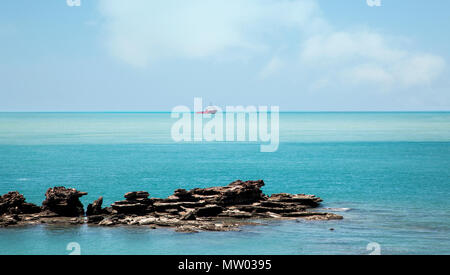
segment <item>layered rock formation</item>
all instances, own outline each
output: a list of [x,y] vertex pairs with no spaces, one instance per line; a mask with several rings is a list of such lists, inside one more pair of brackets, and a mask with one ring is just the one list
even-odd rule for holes
[[124,195],[125,200],[116,202],[111,205],[112,209],[114,209],[117,213],[124,214],[144,214],[152,210],[151,206],[152,204],[152,200],[148,199],[150,193],[142,191],[137,192],[129,192]]
[[82,204],[79,199],[81,197],[88,194],[85,192],[81,192],[76,190],[72,188],[58,187],[48,189],[45,195],[46,199],[43,203],[42,209],[59,215],[65,217],[78,217],[84,215],[84,209]]
[[38,213],[41,211],[40,207],[30,203],[26,203],[25,197],[21,194],[17,192],[10,192],[0,197],[0,215],[9,214],[31,214]]
[[[266,219],[296,219],[319,220],[342,219],[340,215],[310,210],[319,206],[322,200],[316,196],[300,194],[294,195],[285,193],[268,196],[264,195],[261,189],[264,185],[263,180],[257,181],[236,181],[226,186],[206,188],[196,188],[191,190],[179,189],[175,190],[174,194],[165,199],[155,198],[149,198],[150,194],[144,191],[129,192],[124,195],[125,200],[115,202],[110,207],[102,208],[103,197],[88,205],[86,213],[87,220],[83,219],[84,210],[79,198],[87,193],[61,187],[50,188],[47,192],[42,208],[26,204],[23,196],[16,192],[8,193],[0,198],[0,210],[3,215],[0,221],[0,225],[6,226],[14,224],[52,223],[67,222],[74,224],[88,223],[92,225],[107,226],[124,225],[147,226],[151,228],[162,227],[175,227],[177,232],[215,231],[222,231],[237,230],[240,225],[251,224],[256,224]],[[53,212],[53,216],[48,214]]]
[[42,209],[38,206],[30,203],[27,203],[25,197],[21,194],[17,192],[10,192],[0,197],[0,227],[18,224],[22,219],[21,215],[29,215],[33,214],[40,213]]

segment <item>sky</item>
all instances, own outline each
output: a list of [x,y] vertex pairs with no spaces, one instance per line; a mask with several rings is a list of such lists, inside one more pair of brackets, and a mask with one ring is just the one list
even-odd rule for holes
[[281,111],[450,111],[450,16],[450,0],[421,1],[417,0],[381,0],[381,6],[369,6],[366,0],[140,0],[81,0],[80,6],[69,6],[66,0],[4,0],[0,6],[0,111],[169,111],[177,105],[193,106],[194,97],[202,97],[204,102],[222,106],[250,105],[279,106]]

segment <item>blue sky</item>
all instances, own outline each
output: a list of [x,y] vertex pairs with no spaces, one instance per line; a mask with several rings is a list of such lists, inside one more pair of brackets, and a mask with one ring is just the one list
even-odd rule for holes
[[233,0],[171,0],[159,1],[137,0],[81,0],[80,7],[69,7],[64,0],[39,1],[7,0],[0,6],[0,111],[166,111],[180,104],[192,106],[194,97],[202,96],[205,101],[220,105],[279,105],[282,111],[329,111],[450,110],[450,36],[449,1],[381,0],[382,7],[369,7],[364,0],[263,0],[255,1]]

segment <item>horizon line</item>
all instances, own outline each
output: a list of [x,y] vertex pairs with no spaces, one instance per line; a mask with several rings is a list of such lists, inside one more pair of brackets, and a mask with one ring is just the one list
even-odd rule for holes
[[[293,111],[289,110],[287,111],[279,111],[279,113],[441,113],[450,112],[450,110],[344,110],[340,111],[334,110],[303,111]],[[0,113],[172,113],[172,111],[106,111],[47,111],[1,111],[0,109]],[[194,112],[184,112],[187,113],[196,113]],[[181,111],[176,113],[182,113]]]

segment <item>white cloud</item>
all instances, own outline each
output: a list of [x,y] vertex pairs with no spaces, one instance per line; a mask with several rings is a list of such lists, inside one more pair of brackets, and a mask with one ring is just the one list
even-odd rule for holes
[[220,0],[211,1],[207,0],[169,0],[159,1],[137,0],[124,1],[120,0],[101,0],[100,9],[106,20],[107,44],[112,54],[129,63],[139,66],[144,66],[155,59],[166,58],[201,58],[221,55],[227,52],[249,54],[259,53],[270,48],[273,42],[269,39],[279,34],[281,30],[292,30],[298,32],[303,29],[314,28],[320,25],[320,20],[313,19],[319,10],[314,0],[293,1],[289,0],[264,0],[260,1]]
[[106,45],[114,56],[132,65],[144,67],[157,60],[174,58],[191,59],[217,58],[224,59],[261,57],[278,56],[279,48],[292,48],[294,43],[300,58],[298,65],[292,65],[293,53],[289,56],[285,53],[273,59],[258,72],[263,79],[269,77],[289,64],[292,70],[299,70],[298,74],[303,74],[314,89],[324,89],[337,86],[371,86],[375,89],[386,91],[397,88],[405,88],[429,84],[439,77],[446,66],[446,62],[442,57],[409,49],[404,43],[373,30],[335,30],[322,15],[317,0],[261,0],[257,1],[229,0],[169,0],[159,1],[137,0],[100,0],[100,10],[105,19]]
[[446,64],[445,60],[439,56],[428,54],[417,54],[411,56],[407,59],[400,63],[394,66],[394,74],[397,74],[398,78],[402,84],[409,87],[410,86],[425,84],[429,84],[439,76],[445,68]]
[[[301,61],[304,66],[323,70],[323,74],[328,74],[329,81],[325,81],[323,75],[318,82],[323,83],[337,83],[349,85],[371,85],[384,91],[396,88],[406,88],[419,85],[429,84],[441,74],[446,65],[445,61],[442,57],[426,53],[418,52],[407,49],[403,43],[369,30],[362,31],[332,32],[313,36],[307,39],[301,50]],[[324,85],[319,85],[322,89]]]

